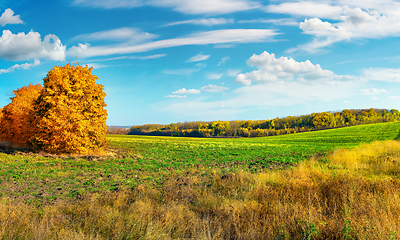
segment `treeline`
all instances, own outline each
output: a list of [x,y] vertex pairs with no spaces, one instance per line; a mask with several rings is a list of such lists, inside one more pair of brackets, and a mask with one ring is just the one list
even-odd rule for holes
[[155,124],[148,124],[130,127],[129,135],[173,136],[200,137],[260,137],[289,134],[317,130],[374,123],[389,122],[400,121],[400,112],[395,109],[390,110],[384,109],[372,109],[352,110],[344,110],[340,112],[329,112],[313,113],[308,115],[296,116],[290,116],[283,118],[279,118],[268,120],[227,121],[221,121],[205,122],[201,121],[178,123],[172,123],[167,125]]

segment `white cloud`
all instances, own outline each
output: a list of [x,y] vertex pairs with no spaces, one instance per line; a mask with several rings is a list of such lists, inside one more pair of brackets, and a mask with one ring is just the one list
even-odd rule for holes
[[186,95],[168,95],[164,97],[171,98],[186,98]]
[[229,69],[228,71],[228,75],[232,77],[234,77],[238,75],[241,71],[240,69]]
[[111,30],[101,31],[89,34],[82,34],[77,36],[73,38],[74,40],[97,41],[102,40],[125,41],[136,43],[147,41],[153,39],[157,37],[157,35],[148,33],[149,32],[143,32],[139,29],[138,28],[134,28],[122,27],[124,28],[113,29]]
[[400,96],[389,96],[389,99],[394,99],[395,100],[400,99]]
[[221,92],[229,89],[229,88],[222,86],[218,86],[210,84],[207,86],[205,86],[200,89],[204,91],[215,92]]
[[224,14],[242,11],[259,8],[262,6],[257,2],[249,0],[189,0],[149,0],[148,3],[155,6],[172,8],[174,10],[186,14]]
[[308,59],[304,62],[298,62],[291,58],[281,57],[279,59],[275,58],[275,54],[266,52],[259,55],[254,54],[247,62],[249,66],[256,67],[259,69],[243,74],[238,74],[235,79],[235,82],[242,85],[249,85],[253,82],[264,83],[270,82],[291,81],[297,76],[296,80],[300,82],[314,82],[312,81],[336,83],[346,80],[356,80],[359,78],[347,75],[336,75],[331,71],[322,69],[319,64],[314,65]]
[[0,58],[8,60],[23,60],[44,58],[52,60],[60,61],[65,59],[66,48],[61,42],[57,36],[52,34],[46,35],[43,42],[39,33],[31,31],[27,34],[23,33],[14,34],[8,30],[3,30],[2,35],[0,38]]
[[78,5],[88,7],[95,7],[108,9],[119,8],[133,8],[143,6],[144,2],[143,0],[117,0],[119,1],[111,0],[74,0],[73,5]]
[[155,59],[167,56],[166,54],[154,54],[156,55],[140,56],[124,56],[111,58],[103,59],[91,60],[94,61],[107,61],[123,59],[135,59],[144,60]]
[[364,75],[366,79],[371,80],[381,81],[390,82],[400,82],[400,69],[379,68],[370,68],[364,70]]
[[359,88],[358,83],[349,81],[342,84],[332,85],[328,83],[320,83],[314,82],[309,84],[298,82],[273,82],[268,84],[248,86],[241,87],[234,90],[232,94],[233,98],[217,101],[206,101],[196,100],[170,104],[168,103],[163,103],[158,108],[163,111],[173,114],[182,115],[182,109],[186,109],[184,115],[199,119],[203,119],[207,117],[214,119],[221,117],[224,119],[235,119],[241,116],[237,115],[244,112],[251,108],[265,109],[269,107],[284,106],[293,106],[301,104],[315,104],[316,96],[319,96],[318,101],[320,103],[335,102],[345,104],[343,101],[353,96],[356,89]]
[[12,72],[15,70],[22,69],[26,70],[32,67],[34,67],[40,64],[40,60],[36,59],[34,59],[36,60],[32,63],[16,64],[9,68],[5,69],[0,69],[0,74]]
[[299,24],[298,22],[290,18],[271,19],[266,19],[260,18],[259,19],[245,20],[237,21],[240,23],[270,23],[275,25],[284,26],[298,26]]
[[197,62],[205,60],[209,58],[211,56],[209,55],[204,55],[200,53],[201,54],[198,54],[192,57],[188,60],[186,61],[189,62]]
[[270,5],[264,8],[269,12],[276,13],[292,15],[296,15],[309,17],[313,17],[333,19],[340,19],[342,12],[342,7],[323,3],[308,1],[301,1],[297,2],[287,2],[277,5]]
[[207,76],[208,79],[216,80],[221,78],[223,75],[223,73],[208,73]]
[[196,45],[218,44],[237,43],[249,43],[270,41],[278,34],[275,30],[263,29],[225,29],[221,30],[202,32],[183,37],[150,42],[134,45],[129,45],[123,44],[115,46],[116,45],[110,45],[95,47],[91,47],[90,44],[81,44],[72,47],[68,50],[68,54],[72,56],[87,57],[112,55],[115,54],[125,54],[143,52],[158,49],[181,46]]
[[191,68],[187,69],[168,69],[161,71],[166,74],[179,75],[187,76],[192,74],[192,73],[200,71],[200,68]]
[[6,9],[4,13],[1,15],[0,20],[0,24],[1,26],[5,26],[7,24],[23,24],[23,22],[20,18],[20,15],[15,15],[14,17],[14,11],[9,8],[7,9]]
[[234,44],[217,44],[213,47],[216,48],[234,48],[237,46]]
[[[367,38],[368,39],[381,38],[391,36],[400,36],[400,5],[396,14],[392,14],[386,10],[383,14],[376,10],[366,10],[356,7],[350,7],[346,5],[336,6],[324,3],[306,2],[301,1],[269,6],[268,11],[280,13],[284,13],[311,17],[310,19],[306,19],[298,25],[304,33],[315,37],[312,42],[298,46],[298,48],[291,49],[292,52],[299,49],[311,52],[315,52],[334,43],[341,41],[348,41]],[[330,19],[335,22],[324,21],[320,19]]]
[[198,94],[202,91],[195,89],[187,89],[183,88],[181,89],[180,89],[176,91],[172,92],[172,94]]
[[218,18],[209,18],[205,19],[196,19],[181,21],[174,22],[164,25],[165,26],[171,26],[185,24],[190,24],[207,26],[211,26],[227,24],[229,23],[230,24],[234,23],[234,20],[232,19]]
[[249,0],[179,0],[121,0],[117,1],[113,0],[74,0],[73,4],[88,7],[95,7],[108,9],[117,8],[131,8],[140,7],[144,5],[149,5],[157,7],[164,7],[171,8],[176,11],[186,14],[223,14],[236,12],[259,8],[262,6],[257,2]]
[[226,62],[226,61],[230,59],[230,57],[228,56],[225,57],[224,56],[218,64],[218,66],[220,66]]
[[362,94],[365,95],[377,95],[381,93],[385,93],[388,92],[384,89],[377,89],[373,88],[371,89],[365,89],[361,90]]
[[89,67],[93,67],[91,68],[96,69],[108,67],[109,66],[101,64],[95,63],[87,63],[88,68]]

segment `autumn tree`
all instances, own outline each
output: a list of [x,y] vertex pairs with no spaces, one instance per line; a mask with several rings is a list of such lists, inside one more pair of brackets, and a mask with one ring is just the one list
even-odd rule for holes
[[34,148],[52,153],[78,153],[83,154],[101,151],[106,147],[107,141],[105,137],[107,129],[106,125],[107,113],[104,107],[106,106],[104,100],[105,94],[103,90],[104,86],[96,83],[98,77],[92,74],[92,69],[84,66],[67,64],[63,67],[57,66],[50,70],[44,80],[44,88],[35,105],[35,124],[37,132],[33,140]]
[[11,103],[6,106],[1,110],[0,119],[0,139],[6,141],[12,142],[14,145],[27,146],[32,146],[31,142],[33,134],[35,133],[35,128],[32,124],[34,117],[34,105],[40,94],[43,88],[40,84],[34,85],[30,84],[27,86],[25,86],[13,91],[13,95],[10,99]]

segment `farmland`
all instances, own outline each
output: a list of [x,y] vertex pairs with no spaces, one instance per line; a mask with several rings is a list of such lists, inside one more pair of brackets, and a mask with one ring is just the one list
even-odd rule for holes
[[363,143],[367,143],[378,140],[389,140],[394,139],[399,135],[400,123],[382,123],[288,135],[261,138],[223,139],[186,138],[108,135],[109,145],[113,154],[106,157],[83,157],[75,156],[55,157],[51,155],[31,154],[0,154],[0,196],[37,204],[50,203],[55,200],[73,198],[89,192],[110,191],[121,189],[131,189],[142,184],[158,188],[172,175],[182,175],[195,174],[203,176],[209,175],[215,170],[226,172],[234,172],[241,168],[253,172],[269,169],[284,168],[308,159],[313,156],[323,156],[332,151],[339,148],[351,148]]
[[398,139],[400,132],[400,123],[382,123],[262,138],[215,139],[108,135],[110,153],[106,156],[60,156],[22,152],[0,153],[0,230],[0,239],[56,239],[176,239],[185,238],[208,239],[270,239],[311,238],[374,239],[389,239],[399,237],[400,227],[397,222],[400,216],[400,208],[397,203],[400,198],[400,183],[398,179],[400,156],[400,145],[397,141],[375,142]]

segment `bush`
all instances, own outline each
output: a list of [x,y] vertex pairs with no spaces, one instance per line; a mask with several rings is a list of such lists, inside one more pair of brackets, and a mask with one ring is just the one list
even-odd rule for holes
[[44,80],[44,88],[41,93],[35,104],[35,126],[37,130],[33,139],[33,144],[35,149],[57,154],[64,153],[78,153],[82,154],[91,153],[104,150],[107,144],[106,135],[107,128],[106,126],[107,112],[104,108],[106,105],[104,101],[105,94],[103,90],[104,86],[96,83],[98,77],[92,74],[92,68],[68,64],[63,67],[57,66],[50,70]]
[[34,117],[34,105],[40,94],[43,88],[40,84],[33,85],[31,83],[29,86],[25,86],[13,91],[14,96],[10,98],[12,102],[6,106],[1,110],[0,117],[0,139],[11,142],[15,145],[26,146],[32,146],[31,139],[35,131],[35,128],[32,124]]

